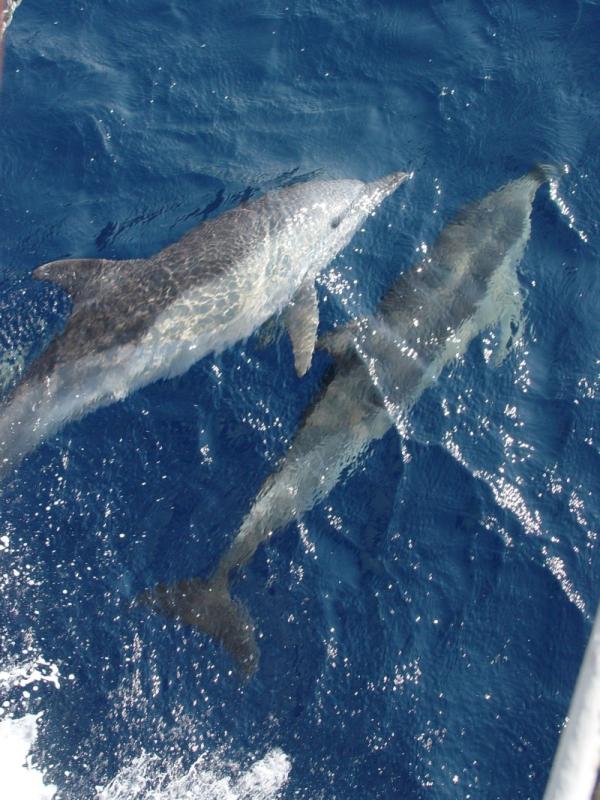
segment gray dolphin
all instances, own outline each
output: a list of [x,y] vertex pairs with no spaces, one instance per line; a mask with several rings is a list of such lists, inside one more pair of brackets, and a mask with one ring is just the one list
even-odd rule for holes
[[346,470],[354,464],[371,442],[383,436],[395,424],[399,424],[423,391],[434,382],[444,366],[461,354],[481,331],[500,323],[502,336],[498,352],[500,361],[518,329],[522,307],[522,296],[516,270],[530,236],[532,203],[539,186],[554,173],[542,165],[461,211],[442,231],[428,256],[401,275],[385,294],[374,317],[359,320],[323,337],[322,343],[337,359],[333,378],[308,415],[277,470],[266,479],[232,543],[209,579],[193,578],[155,587],[139,595],[139,601],[166,615],[198,627],[221,642],[247,677],[258,667],[258,652],[252,623],[244,607],[230,595],[230,578],[251,559],[259,545],[326,497]]
[[302,375],[310,366],[318,322],[318,309],[314,283],[316,275],[345,247],[368,215],[409,176],[399,171],[369,183],[358,180],[314,180],[273,191],[198,225],[176,242],[148,259],[117,261],[82,259],[54,261],[36,268],[33,278],[58,284],[68,292],[74,305],[65,329],[32,365],[0,410],[0,472],[7,472],[43,440],[53,434],[67,421],[121,399],[133,391],[156,380],[181,374],[205,355],[218,352],[247,337],[268,318],[285,308],[285,319],[292,341],[297,371]]

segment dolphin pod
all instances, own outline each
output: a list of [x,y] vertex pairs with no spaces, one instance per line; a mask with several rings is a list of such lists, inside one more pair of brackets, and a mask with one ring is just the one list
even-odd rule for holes
[[394,425],[399,425],[421,394],[436,380],[445,366],[459,356],[482,331],[499,324],[501,335],[496,361],[503,360],[521,324],[522,295],[516,271],[530,236],[532,204],[539,186],[554,175],[552,168],[540,166],[463,209],[442,231],[426,257],[399,276],[384,296],[374,316],[357,320],[324,336],[319,345],[328,349],[335,359],[334,375],[308,414],[277,469],[264,482],[233,541],[209,578],[194,577],[144,591],[136,600],[163,614],[198,628],[221,643],[245,677],[251,676],[258,666],[259,654],[252,622],[245,608],[230,593],[230,581],[251,559],[261,543],[324,499],[347,469],[351,469],[371,442],[381,437]]
[[32,364],[0,407],[0,475],[5,475],[40,443],[56,433],[65,423],[118,400],[157,379],[177,376],[209,353],[217,353],[247,337],[271,316],[282,311],[292,342],[297,372],[302,376],[310,366],[318,323],[318,310],[314,281],[318,273],[345,247],[370,213],[409,176],[399,171],[368,183],[357,180],[314,180],[275,190],[198,225],[176,242],[147,259],[124,260],[76,259],[55,261],[39,266],[32,277],[59,285],[69,293],[73,307],[65,329]]

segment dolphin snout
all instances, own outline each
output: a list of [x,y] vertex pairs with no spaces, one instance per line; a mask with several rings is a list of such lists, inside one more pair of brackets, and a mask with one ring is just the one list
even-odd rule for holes
[[412,173],[401,171],[396,171],[371,182],[370,185],[377,200],[379,202],[392,193],[403,183],[408,179],[412,177]]

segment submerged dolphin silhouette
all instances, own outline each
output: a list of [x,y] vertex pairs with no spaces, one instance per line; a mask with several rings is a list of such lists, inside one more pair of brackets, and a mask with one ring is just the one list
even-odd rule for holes
[[409,176],[399,171],[367,184],[358,180],[311,181],[276,190],[198,225],[179,240],[148,259],[113,261],[95,259],[55,261],[36,268],[33,278],[58,284],[70,294],[74,307],[65,329],[32,365],[0,410],[0,472],[5,472],[70,419],[79,418],[95,408],[123,398],[136,389],[158,379],[180,374],[208,353],[216,353],[251,335],[257,327],[286,306],[285,318],[293,346],[297,371],[302,375],[310,365],[319,320],[314,278],[347,244],[368,215]]
[[137,600],[170,617],[195,626],[220,641],[246,677],[256,670],[259,655],[251,620],[242,605],[229,594],[230,578],[251,559],[260,543],[323,500],[334,487],[344,470],[352,466],[372,441],[383,436],[404,415],[449,362],[461,354],[481,331],[500,323],[502,335],[498,354],[501,359],[520,322],[522,298],[516,270],[530,235],[532,202],[540,185],[554,174],[550,168],[541,166],[467,207],[443,229],[428,256],[401,275],[383,297],[375,317],[351,324],[324,337],[322,343],[336,358],[336,373],[308,415],[276,471],[266,479],[232,543],[209,579],[193,578],[143,591]]

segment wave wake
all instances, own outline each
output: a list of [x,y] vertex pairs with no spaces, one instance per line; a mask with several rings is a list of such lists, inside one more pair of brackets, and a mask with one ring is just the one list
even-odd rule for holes
[[103,788],[97,789],[99,800],[179,800],[186,797],[208,800],[276,800],[287,782],[291,767],[291,760],[281,749],[274,748],[244,771],[239,772],[235,764],[215,763],[215,759],[209,756],[201,756],[187,771],[176,763],[166,764],[164,759],[155,754],[143,753],[126,766]]

